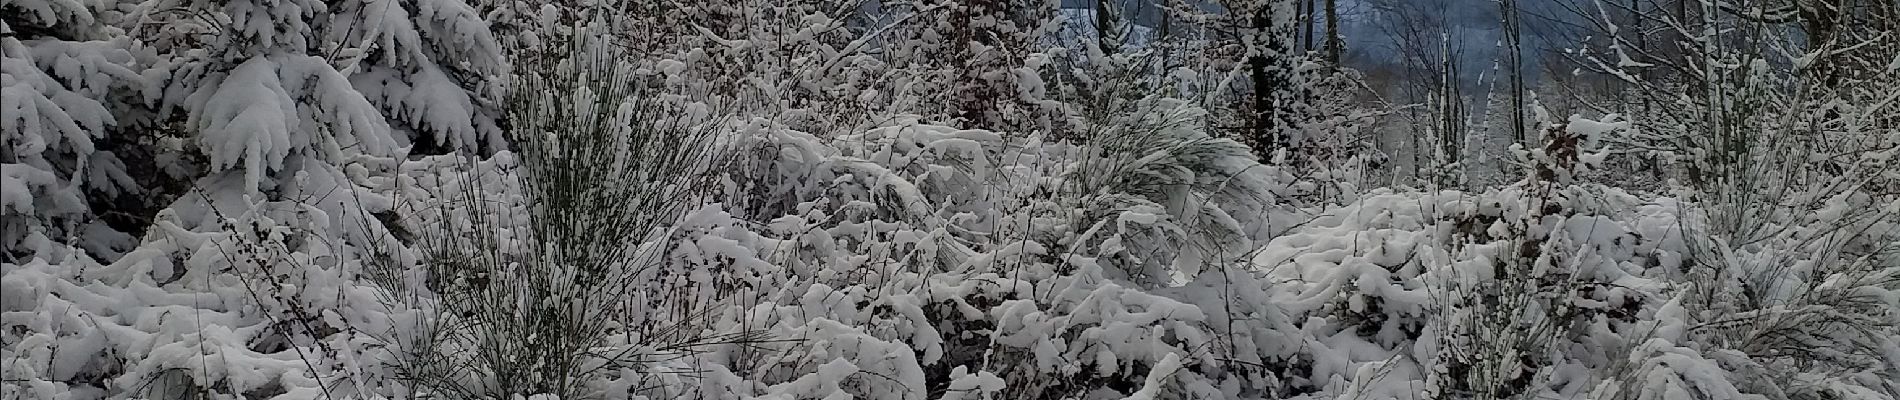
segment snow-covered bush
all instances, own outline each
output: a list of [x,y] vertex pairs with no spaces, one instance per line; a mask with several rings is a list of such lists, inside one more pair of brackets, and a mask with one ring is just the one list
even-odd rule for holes
[[1892,204],[1840,198],[1833,209],[1782,236],[1715,255],[1704,206],[1668,198],[1645,199],[1573,178],[1608,152],[1579,152],[1629,126],[1628,122],[1573,120],[1544,135],[1552,146],[1525,153],[1528,178],[1511,187],[1480,193],[1378,193],[1316,219],[1268,243],[1255,260],[1282,284],[1280,304],[1294,321],[1308,321],[1304,331],[1334,334],[1313,355],[1336,354],[1335,361],[1313,365],[1314,397],[1355,396],[1403,398],[1890,398],[1893,313],[1894,230]]
[[[696,356],[690,368],[723,371],[681,390],[719,398],[786,394],[817,397],[835,391],[877,398],[1037,398],[1068,396],[1127,396],[1139,390],[1230,397],[1275,390],[1262,365],[1285,350],[1267,339],[1289,329],[1266,304],[1264,283],[1233,267],[1273,223],[1286,223],[1271,196],[1285,184],[1274,168],[1255,164],[1244,146],[1198,132],[1198,109],[1168,100],[1148,100],[1117,120],[1096,122],[1105,135],[1088,147],[908,121],[830,140],[761,125],[744,154],[766,157],[733,178],[729,192],[774,202],[744,204],[737,214],[710,207],[685,220],[663,276],[674,310],[725,310],[710,317],[727,333],[759,329],[767,337],[801,341],[747,346]],[[1142,389],[1152,373],[1158,377],[1153,388]],[[1207,289],[1232,288],[1225,297]]]
[[[1900,62],[1883,68],[1867,65],[1852,77],[1837,75],[1838,57],[1853,51],[1822,46],[1794,48],[1751,29],[1684,34],[1697,44],[1732,41],[1738,46],[1697,46],[1681,56],[1658,57],[1618,45],[1585,53],[1588,67],[1627,83],[1650,110],[1636,119],[1643,131],[1618,141],[1672,155],[1683,179],[1675,190],[1685,201],[1682,227],[1685,249],[1682,268],[1671,276],[1681,290],[1662,297],[1671,300],[1667,321],[1658,321],[1655,338],[1626,345],[1629,361],[1614,370],[1621,375],[1597,392],[1604,398],[1657,398],[1679,390],[1719,398],[1732,391],[1763,398],[1892,398],[1900,395],[1893,382],[1894,300],[1897,249],[1895,173],[1900,167],[1892,156],[1900,147],[1900,125],[1886,105],[1893,101],[1891,87],[1900,81]],[[1708,67],[1676,71],[1703,89],[1678,95],[1666,89],[1684,83],[1635,72],[1649,65],[1708,61]],[[1695,375],[1695,368],[1720,368],[1723,381]],[[1779,65],[1789,58],[1798,60],[1792,68]],[[1877,48],[1884,44],[1869,40],[1861,45]]]

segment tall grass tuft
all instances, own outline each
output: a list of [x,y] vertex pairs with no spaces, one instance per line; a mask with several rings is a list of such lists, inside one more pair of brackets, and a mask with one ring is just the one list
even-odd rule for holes
[[515,151],[490,161],[501,168],[482,171],[469,159],[453,192],[436,194],[446,200],[434,226],[419,227],[420,278],[384,280],[418,296],[393,296],[432,313],[416,323],[421,334],[404,344],[399,367],[418,395],[476,400],[552,394],[563,399],[597,398],[604,394],[597,384],[691,350],[695,345],[744,339],[739,336],[704,338],[690,320],[663,326],[646,322],[650,274],[657,267],[668,224],[703,201],[728,153],[716,134],[717,122],[686,106],[666,101],[627,60],[635,59],[597,24],[606,9],[595,8],[589,21],[553,32],[543,46],[514,48],[514,74],[506,101],[509,142]]

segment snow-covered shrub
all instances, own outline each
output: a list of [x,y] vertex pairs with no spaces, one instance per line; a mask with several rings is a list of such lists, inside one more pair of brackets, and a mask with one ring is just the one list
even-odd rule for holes
[[1681,223],[1684,249],[1677,267],[1664,272],[1676,289],[1657,297],[1669,300],[1607,348],[1605,355],[1622,359],[1603,372],[1608,378],[1592,391],[1592,398],[1614,399],[1685,398],[1754,398],[1773,399],[1854,398],[1895,399],[1894,343],[1900,322],[1893,310],[1900,306],[1892,294],[1900,285],[1894,274],[1900,270],[1900,238],[1894,227],[1896,203],[1889,199],[1884,205],[1864,197],[1850,201],[1845,195],[1815,218],[1802,221],[1773,236],[1746,244],[1716,233],[1703,211],[1692,210]]
[[[1895,178],[1900,166],[1891,158],[1900,144],[1900,126],[1891,109],[1893,84],[1900,83],[1900,58],[1850,56],[1846,54],[1885,48],[1890,41],[1853,39],[1860,34],[1888,31],[1876,26],[1819,44],[1780,41],[1781,32],[1747,18],[1735,20],[1669,21],[1684,24],[1685,52],[1651,53],[1616,39],[1608,47],[1578,50],[1588,68],[1619,81],[1643,110],[1635,120],[1641,131],[1618,139],[1653,152],[1682,179],[1672,188],[1682,200],[1679,225],[1684,247],[1678,267],[1666,272],[1674,288],[1658,297],[1670,302],[1650,316],[1652,325],[1621,343],[1613,355],[1627,360],[1604,372],[1613,377],[1593,393],[1598,398],[1892,398],[1900,394],[1893,382],[1894,280],[1887,275],[1895,270]],[[1690,64],[1707,66],[1663,72],[1653,66]],[[1726,23],[1741,23],[1742,29],[1700,29]],[[1860,64],[1852,74],[1840,75],[1842,65]]]
[[759,330],[764,337],[796,341],[737,346],[693,356],[687,368],[711,371],[696,385],[664,389],[668,396],[692,394],[721,398],[847,394],[879,398],[1022,398],[1126,396],[1138,392],[1207,397],[1251,397],[1279,389],[1263,366],[1290,352],[1279,339],[1293,329],[1268,304],[1265,282],[1233,267],[1272,224],[1289,223],[1273,197],[1286,181],[1275,169],[1254,163],[1243,145],[1199,132],[1200,111],[1178,102],[1151,98],[1114,120],[1093,122],[1104,135],[1084,146],[906,121],[828,140],[767,125],[756,126],[746,156],[762,157],[732,176],[728,198],[766,199],[727,211],[712,206],[683,220],[662,278],[667,311],[724,310],[708,317],[723,334]]
[[[654,276],[659,231],[699,202],[721,162],[717,125],[653,94],[617,45],[589,32],[601,26],[575,25],[572,35],[538,49],[517,49],[520,57],[507,103],[510,128],[505,137],[520,151],[499,153],[490,163],[462,160],[428,181],[441,204],[416,209],[419,258],[414,266],[394,260],[379,266],[383,285],[410,295],[392,298],[397,305],[426,312],[415,342],[407,343],[394,367],[413,380],[415,395],[492,398],[548,394],[562,399],[625,395],[627,389],[608,382],[624,373],[648,372],[653,357],[688,348],[698,342],[665,340],[666,329],[674,329],[689,338],[699,338],[692,310],[675,314],[681,319],[651,319],[652,296],[666,290]],[[586,21],[599,23],[601,15],[594,14]]]
[[1385,177],[1381,175],[1381,166],[1387,163],[1387,156],[1376,147],[1370,129],[1383,114],[1381,100],[1366,98],[1375,96],[1360,71],[1307,59],[1295,70],[1300,80],[1309,84],[1313,92],[1302,106],[1305,110],[1298,125],[1299,132],[1285,149],[1269,156],[1278,165],[1285,165],[1302,182],[1297,197],[1304,204],[1334,204],[1350,202],[1365,188]]
[[[1695,72],[1714,82],[1704,93],[1670,97],[1668,105],[1637,121],[1649,131],[1623,139],[1641,146],[1675,151],[1686,171],[1686,185],[1675,190],[1689,202],[1681,225],[1685,241],[1684,266],[1671,277],[1684,288],[1673,295],[1672,328],[1661,327],[1653,343],[1628,344],[1630,363],[1617,369],[1619,382],[1600,391],[1603,398],[1650,398],[1680,387],[1702,396],[1722,397],[1692,376],[1692,363],[1718,365],[1740,393],[1767,398],[1892,398],[1900,394],[1893,384],[1892,344],[1895,330],[1892,271],[1899,267],[1895,185],[1900,129],[1890,111],[1876,111],[1892,101],[1891,88],[1900,78],[1894,68],[1846,79],[1819,80],[1804,67],[1791,69],[1773,67],[1785,53],[1721,49],[1695,57],[1731,57],[1719,67]],[[1621,78],[1650,89],[1659,84],[1625,75]],[[1597,63],[1596,68],[1613,71],[1626,67]],[[1629,57],[1622,49],[1611,48],[1611,57]],[[1750,45],[1778,47],[1773,41]]]
[[[784,1],[747,0],[731,2],[683,2],[607,1],[600,4],[617,10],[609,23],[638,56],[630,59],[663,82],[665,94],[708,104],[711,108],[764,118],[793,129],[825,137],[869,129],[902,114],[934,112],[948,104],[944,99],[955,93],[943,86],[956,71],[943,69],[951,58],[915,54],[905,49],[920,46],[955,48],[948,38],[937,35],[919,37],[914,32],[937,29],[936,22],[952,8],[942,4],[874,4],[842,0],[806,0]],[[568,15],[586,7],[548,6],[541,12]]]
[[1851,186],[1804,190],[1803,196],[1828,194],[1817,206],[1804,207],[1794,199],[1782,200],[1804,213],[1794,214],[1770,210],[1742,210],[1750,217],[1744,230],[1721,223],[1718,216],[1756,205],[1721,202],[1705,203],[1682,224],[1687,250],[1681,270],[1671,274],[1683,286],[1655,323],[1653,337],[1628,348],[1631,365],[1620,365],[1618,382],[1600,389],[1601,398],[1652,398],[1651,388],[1674,390],[1693,386],[1703,396],[1721,397],[1697,381],[1694,362],[1718,366],[1736,391],[1769,399],[1841,398],[1896,399],[1894,350],[1900,334],[1900,299],[1892,295],[1900,286],[1900,199]]
[[1361,396],[1400,398],[1891,398],[1894,278],[1892,200],[1876,201],[1867,195],[1838,197],[1823,211],[1769,240],[1712,249],[1731,243],[1709,233],[1707,206],[1665,197],[1648,199],[1575,179],[1575,172],[1590,168],[1608,152],[1579,152],[1629,126],[1626,122],[1571,119],[1564,130],[1546,132],[1547,144],[1576,143],[1525,152],[1528,179],[1510,187],[1479,193],[1374,193],[1360,201],[1325,213],[1266,244],[1254,261],[1279,283],[1277,304],[1313,338],[1307,399]]
[[1595,232],[1573,233],[1573,222],[1592,229],[1603,221],[1579,213],[1577,203],[1595,197],[1587,186],[1578,185],[1574,175],[1593,166],[1603,155],[1586,153],[1597,150],[1600,137],[1628,127],[1612,115],[1603,122],[1573,118],[1567,123],[1550,125],[1541,136],[1543,145],[1521,153],[1526,168],[1522,179],[1512,186],[1521,198],[1493,215],[1485,232],[1458,232],[1454,242],[1484,241],[1469,236],[1488,236],[1493,247],[1476,247],[1490,270],[1449,269],[1438,300],[1441,353],[1437,354],[1434,379],[1428,381],[1428,391],[1485,399],[1510,398],[1526,393],[1548,366],[1561,362],[1563,356],[1550,352],[1558,338],[1566,337],[1582,311],[1571,298],[1584,287],[1609,282],[1599,280],[1595,268],[1583,269],[1584,261],[1603,262],[1587,244]]
[[[1301,325],[1298,359],[1307,360],[1299,380],[1301,399],[1346,397],[1414,399],[1471,396],[1438,389],[1474,377],[1469,367],[1454,371],[1441,365],[1503,359],[1489,358],[1506,352],[1509,336],[1458,337],[1486,332],[1505,333],[1537,331],[1530,322],[1565,318],[1615,326],[1637,319],[1639,312],[1658,303],[1654,294],[1667,288],[1660,269],[1685,254],[1673,204],[1662,199],[1655,205],[1620,191],[1587,186],[1571,190],[1570,213],[1545,228],[1545,244],[1537,247],[1543,276],[1561,279],[1519,281],[1518,286],[1505,286],[1512,272],[1522,276],[1539,272],[1505,264],[1518,255],[1524,240],[1509,231],[1510,221],[1523,221],[1540,203],[1520,188],[1476,193],[1449,191],[1427,193],[1375,191],[1354,203],[1326,211],[1266,244],[1254,260],[1275,284],[1273,303]],[[1546,347],[1522,346],[1526,357],[1508,360],[1549,371],[1527,370],[1517,389],[1529,396],[1576,397],[1597,378],[1575,376],[1605,360],[1597,338],[1573,338],[1561,335],[1538,338],[1516,333],[1523,340],[1546,340]],[[1494,330],[1479,329],[1482,292],[1507,301],[1512,293],[1529,296],[1516,304],[1536,304]],[[1566,314],[1539,312],[1553,303],[1573,310]]]
[[1566,333],[1576,321],[1604,312],[1624,313],[1644,300],[1628,289],[1659,286],[1636,275],[1650,259],[1630,224],[1627,210],[1638,202],[1619,192],[1574,184],[1561,173],[1595,157],[1575,152],[1584,139],[1620,125],[1575,119],[1552,133],[1553,137],[1576,137],[1527,154],[1536,164],[1553,166],[1526,172],[1531,177],[1513,187],[1482,193],[1441,192],[1420,194],[1376,193],[1356,203],[1325,213],[1268,243],[1254,261],[1284,285],[1279,303],[1311,336],[1300,357],[1311,361],[1303,389],[1312,396],[1360,396],[1484,398],[1576,392],[1561,386],[1567,356]]

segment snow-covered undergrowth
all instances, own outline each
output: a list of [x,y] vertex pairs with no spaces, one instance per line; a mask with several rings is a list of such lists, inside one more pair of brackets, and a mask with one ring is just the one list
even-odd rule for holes
[[[1707,207],[1668,197],[1646,198],[1605,186],[1573,182],[1566,172],[1590,168],[1592,155],[1571,153],[1566,164],[1560,134],[1550,147],[1531,153],[1531,178],[1483,193],[1378,191],[1350,205],[1336,208],[1265,244],[1254,263],[1275,283],[1273,303],[1302,325],[1312,364],[1308,379],[1320,390],[1314,398],[1512,398],[1679,399],[1892,398],[1895,377],[1900,269],[1900,236],[1893,213],[1900,202],[1853,193],[1838,193],[1826,209],[1790,221],[1760,220],[1776,233],[1742,245],[1710,229]],[[1568,130],[1587,141],[1614,125],[1573,119]]]
[[[638,299],[648,312],[623,322],[652,326],[692,320],[695,333],[633,328],[609,341],[642,348],[642,361],[606,364],[617,370],[587,385],[589,397],[630,398],[1409,398],[1530,395],[1551,398],[1884,398],[1894,378],[1896,277],[1892,218],[1846,220],[1847,208],[1895,207],[1850,197],[1785,234],[1745,246],[1726,247],[1702,229],[1704,210],[1673,198],[1644,198],[1597,185],[1532,181],[1482,193],[1377,190],[1348,205],[1303,211],[1275,205],[1275,191],[1289,185],[1275,168],[1254,164],[1239,145],[1186,128],[1198,112],[1176,103],[1148,102],[1115,132],[1126,140],[1085,147],[907,121],[828,140],[758,122],[729,124],[744,137],[744,168],[726,176],[724,200],[685,214],[658,245],[664,257],[640,276]],[[296,234],[314,213],[263,204],[222,234],[190,232],[175,221],[207,218],[179,207],[128,256],[104,266],[77,254],[8,265],[5,280],[8,397],[89,399],[204,394],[219,398],[405,397],[429,391],[398,372],[430,311],[392,307],[395,293],[363,275],[364,262]],[[474,182],[496,202],[509,202],[514,157],[504,152],[470,171],[453,155],[404,161],[361,193],[416,217],[405,229],[425,230],[440,222],[443,196]],[[679,339],[734,336],[754,340],[695,343]]]
[[[1271,224],[1273,169],[1251,163],[1243,146],[1184,128],[1197,111],[1174,104],[1150,104],[1146,111],[1119,123],[1130,144],[1088,148],[906,121],[860,134],[825,140],[782,129],[759,129],[749,145],[757,166],[733,177],[730,193],[781,202],[707,207],[683,219],[657,286],[668,289],[663,310],[710,311],[713,330],[752,331],[793,341],[724,348],[683,358],[675,368],[702,370],[697,379],[655,389],[654,397],[748,398],[758,396],[824,397],[839,393],[865,398],[1043,398],[1137,391],[1151,373],[1163,377],[1152,390],[1184,390],[1211,397],[1276,390],[1264,372],[1241,364],[1271,357],[1253,339],[1237,344],[1233,338],[1278,336],[1268,327],[1229,324],[1237,312],[1270,317],[1260,298],[1221,306],[1221,297],[1169,284],[1180,277],[1204,286],[1226,274],[1201,268],[1241,260],[1261,226]],[[1244,272],[1225,279],[1259,288],[1260,282]]]
[[[728,178],[727,200],[686,215],[671,236],[664,265],[650,276],[651,321],[699,320],[703,336],[750,334],[774,340],[701,346],[629,372],[601,393],[694,398],[1125,398],[1395,398],[1540,396],[1550,398],[1808,398],[1882,396],[1894,376],[1894,224],[1887,219],[1809,219],[1782,235],[1714,257],[1701,208],[1672,198],[1644,198],[1599,185],[1532,180],[1486,193],[1376,191],[1354,203],[1316,211],[1271,207],[1274,189],[1287,185],[1273,168],[1216,156],[1228,142],[1201,138],[1188,129],[1146,131],[1153,140],[1179,144],[1126,153],[908,122],[828,140],[761,124],[745,126],[749,168]],[[1191,108],[1148,103],[1153,116],[1193,116]],[[1892,213],[1891,205],[1844,197],[1836,204]]]
[[[1495,371],[1494,384],[1520,383],[1509,390],[1549,398],[1883,398],[1894,377],[1895,267],[1892,224],[1882,236],[1839,232],[1831,239],[1886,246],[1885,255],[1839,257],[1791,235],[1729,256],[1755,259],[1789,252],[1812,255],[1784,261],[1799,267],[1775,270],[1773,264],[1701,260],[1693,249],[1700,210],[1670,198],[1646,199],[1604,187],[1577,187],[1574,193],[1591,196],[1563,216],[1540,219],[1545,245],[1526,247],[1506,222],[1529,214],[1532,201],[1515,189],[1476,193],[1377,192],[1354,204],[1331,210],[1295,231],[1268,242],[1254,262],[1277,284],[1275,303],[1300,320],[1315,359],[1308,379],[1326,385],[1322,398],[1430,398],[1432,393],[1478,390],[1463,381],[1482,363],[1504,361],[1508,371]],[[1538,275],[1530,282],[1498,276],[1527,273]],[[1811,357],[1803,352],[1831,352],[1868,345],[1873,347]],[[1503,322],[1483,319],[1488,312],[1505,313]],[[1535,260],[1525,265],[1509,261],[1527,256]],[[1486,294],[1505,298],[1481,304]]]
[[[925,109],[868,111],[891,75],[930,76],[957,68],[857,76],[837,90],[748,74],[797,74],[820,83],[835,66],[872,63],[867,53],[747,63],[759,47],[735,39],[717,55],[651,62],[666,102],[687,102],[684,121],[732,142],[729,152],[694,153],[666,140],[641,152],[591,152],[580,173],[549,181],[562,142],[517,140],[540,132],[528,122],[580,123],[611,114],[610,138],[651,133],[642,105],[546,98],[574,113],[535,121],[499,97],[504,57],[473,6],[454,1],[285,2],[269,10],[236,0],[221,12],[255,20],[222,35],[196,35],[198,19],[161,12],[180,2],[153,1],[99,15],[170,25],[135,42],[94,19],[90,2],[13,2],[0,6],[34,10],[0,26],[73,29],[70,40],[1,38],[6,147],[0,191],[0,399],[272,399],[547,398],[556,390],[573,399],[1388,399],[1463,398],[1716,399],[1892,399],[1900,389],[1900,202],[1873,184],[1787,190],[1800,198],[1778,203],[1638,194],[1580,180],[1605,159],[1597,145],[1631,128],[1617,117],[1547,126],[1545,145],[1522,151],[1517,183],[1479,192],[1361,189],[1320,174],[1261,164],[1246,145],[1209,134],[1206,112],[1176,98],[1107,99],[1063,129],[1079,141],[960,127],[903,112],[949,113],[948,90],[910,88],[933,96],[886,93]],[[776,113],[732,111],[696,98],[740,91],[714,83],[795,93]],[[1892,184],[1894,134],[1886,149],[1845,161]],[[624,80],[602,86],[513,92],[595,101]],[[634,190],[657,174],[713,189]],[[130,229],[102,222],[107,211],[157,213]],[[590,219],[562,221],[544,202],[558,197]],[[1038,81],[1028,66],[1009,70],[1018,87]],[[152,176],[183,188],[144,187]],[[823,28],[843,20],[801,18]]]

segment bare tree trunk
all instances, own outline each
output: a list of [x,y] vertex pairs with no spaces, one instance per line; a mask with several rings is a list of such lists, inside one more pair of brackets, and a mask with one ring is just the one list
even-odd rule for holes
[[1522,68],[1522,48],[1520,38],[1521,28],[1516,0],[1499,0],[1508,54],[1507,65],[1509,69],[1511,96],[1511,127],[1514,143],[1524,144],[1529,139],[1526,125],[1523,116],[1526,108]]
[[[1442,165],[1447,167],[1461,163],[1461,153],[1464,149],[1465,133],[1464,99],[1459,88],[1458,64],[1454,58],[1448,26],[1441,26],[1441,74],[1437,96],[1440,103],[1440,116],[1438,129],[1440,133],[1440,144],[1444,159]],[[1464,182],[1441,182],[1441,184],[1463,186]]]
[[1339,28],[1339,22],[1337,4],[1337,0],[1325,0],[1326,38],[1324,43],[1326,58],[1330,65],[1337,66],[1340,62],[1343,49],[1343,38]]
[[1119,46],[1119,42],[1116,37],[1118,33],[1114,23],[1114,12],[1110,6],[1110,0],[1096,0],[1094,15],[1094,24],[1099,47],[1104,54],[1111,55],[1115,54]]
[[1160,0],[1157,10],[1158,18],[1157,36],[1154,42],[1159,46],[1161,68],[1155,72],[1165,77],[1172,68],[1171,64],[1175,60],[1172,51],[1174,47],[1170,42],[1172,38],[1171,19],[1171,9],[1165,0]]
[[1299,5],[1299,20],[1303,27],[1300,42],[1302,44],[1301,51],[1309,51],[1315,48],[1314,42],[1315,26],[1315,22],[1313,15],[1316,7],[1315,0],[1304,0]]
[[1279,19],[1275,16],[1285,16],[1289,8],[1297,9],[1311,0],[1269,0],[1253,9],[1246,22],[1250,30],[1263,39],[1260,48],[1246,59],[1252,89],[1249,114],[1252,126],[1250,144],[1263,160],[1277,150],[1296,151],[1289,136],[1293,104],[1286,104],[1300,96],[1302,88],[1294,86],[1291,73],[1298,32],[1294,21]]
[[[1649,34],[1644,27],[1647,13],[1643,10],[1643,2],[1639,0],[1630,0],[1631,24],[1639,54],[1655,54],[1650,42]],[[1657,182],[1662,182],[1665,177],[1659,157],[1654,155],[1641,155],[1641,164]],[[1639,115],[1647,115],[1652,105],[1650,96],[1634,96],[1638,101],[1637,107]],[[1642,82],[1650,82],[1654,74],[1650,68],[1642,68],[1637,71],[1637,75]],[[1624,90],[1640,90],[1641,84]]]
[[[1021,28],[1013,25],[1019,11],[1006,0],[972,0],[952,9],[949,20],[953,25],[951,38],[956,56],[961,57],[955,85],[956,95],[952,117],[969,127],[994,130],[1007,130],[1001,108],[1006,103],[1014,100],[1007,83],[990,81],[985,75],[992,72],[1008,70],[1015,59],[1015,52],[1025,45],[1016,41],[1021,39],[1011,31]],[[971,46],[972,42],[982,46]]]
[[1164,41],[1171,37],[1171,9],[1165,0],[1163,0],[1162,5],[1158,8],[1159,18],[1158,24],[1159,28],[1158,38]]
[[[1252,87],[1251,99],[1254,145],[1256,153],[1263,159],[1268,158],[1271,151],[1279,146],[1273,109],[1275,105],[1271,95],[1273,88],[1279,84],[1273,78],[1271,68],[1273,60],[1264,55],[1253,55],[1248,58],[1249,76]],[[1267,10],[1263,10],[1253,17],[1251,23],[1257,31],[1265,32],[1272,29]]]

